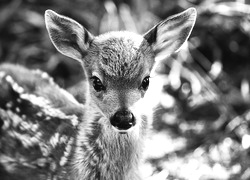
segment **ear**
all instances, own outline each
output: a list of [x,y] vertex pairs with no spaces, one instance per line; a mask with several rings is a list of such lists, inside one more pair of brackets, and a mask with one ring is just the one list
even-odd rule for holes
[[58,14],[51,10],[46,10],[45,13],[45,23],[51,40],[54,45],[59,52],[63,54],[76,60],[81,61],[86,54],[90,43],[94,37],[94,36],[90,34],[87,30],[74,20]]
[[156,54],[164,54],[164,56],[167,56],[171,54],[176,51],[178,51],[183,44],[188,38],[192,30],[196,20],[196,11],[194,8],[190,8],[185,11],[179,14],[172,16],[161,22],[155,26],[144,35],[144,37],[150,45],[152,45],[154,50]]

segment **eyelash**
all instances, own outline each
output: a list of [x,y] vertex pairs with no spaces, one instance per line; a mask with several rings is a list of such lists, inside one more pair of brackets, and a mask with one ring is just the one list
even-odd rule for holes
[[92,77],[91,77],[93,88],[98,92],[106,90],[106,87],[104,86],[99,78],[95,76],[94,76]]
[[140,88],[144,90],[144,91],[148,89],[149,84],[149,80],[150,76],[148,76],[144,78],[141,84]]
[[[98,92],[106,90],[106,87],[104,86],[99,78],[95,76],[94,76],[90,78],[92,81],[93,88]],[[144,90],[145,92],[148,88],[149,84],[149,80],[150,76],[148,76],[144,78],[140,86],[140,89]]]

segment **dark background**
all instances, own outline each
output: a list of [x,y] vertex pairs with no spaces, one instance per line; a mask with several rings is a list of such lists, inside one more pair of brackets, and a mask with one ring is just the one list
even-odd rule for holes
[[190,7],[195,7],[198,12],[197,21],[188,43],[180,53],[173,55],[165,61],[157,71],[160,77],[164,79],[163,89],[160,95],[159,107],[155,111],[154,134],[150,139],[146,148],[147,160],[143,167],[146,176],[159,173],[170,179],[206,180],[231,179],[250,179],[250,134],[249,130],[250,114],[249,108],[250,102],[249,84],[250,74],[250,1],[246,0],[231,1],[209,0],[115,0],[111,1],[93,0],[0,0],[0,63],[8,62],[21,64],[32,69],[41,69],[49,73],[62,88],[70,89],[80,81],[81,75],[81,69],[76,62],[58,53],[50,41],[44,23],[44,10],[50,9],[75,19],[95,35],[112,30],[128,30],[140,33],[144,33],[157,22]]

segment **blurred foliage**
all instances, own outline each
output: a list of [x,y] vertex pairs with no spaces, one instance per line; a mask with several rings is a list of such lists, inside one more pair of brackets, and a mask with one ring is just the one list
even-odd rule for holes
[[228,1],[212,0],[122,0],[105,1],[97,0],[0,0],[0,62],[6,62],[22,64],[30,68],[38,68],[48,72],[61,87],[72,89],[79,84],[81,77],[81,69],[77,63],[57,53],[50,40],[45,29],[43,14],[46,9],[52,9],[60,13],[71,17],[79,22],[95,35],[112,30],[128,30],[140,33],[144,33],[157,22],[167,17],[190,7],[195,7],[198,12],[198,19],[189,41],[180,52],[164,60],[157,69],[158,77],[164,86],[159,99],[159,103],[155,113],[154,132],[146,145],[146,161],[143,167],[146,176],[161,175],[170,180],[174,179],[183,180],[217,180],[250,179],[250,133],[249,129],[250,123],[250,113],[249,109],[250,101],[249,83],[250,79],[250,0]]

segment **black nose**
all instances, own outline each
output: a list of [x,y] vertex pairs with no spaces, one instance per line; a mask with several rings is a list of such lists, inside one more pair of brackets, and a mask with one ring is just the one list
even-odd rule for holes
[[135,119],[132,113],[128,110],[121,110],[117,111],[111,119],[111,124],[115,127],[120,130],[126,130],[130,128],[135,125]]

